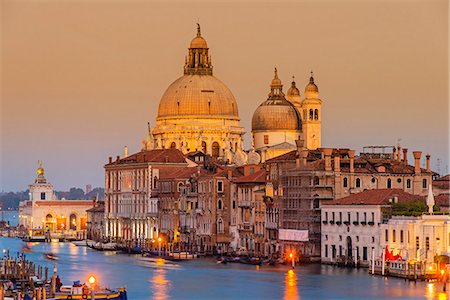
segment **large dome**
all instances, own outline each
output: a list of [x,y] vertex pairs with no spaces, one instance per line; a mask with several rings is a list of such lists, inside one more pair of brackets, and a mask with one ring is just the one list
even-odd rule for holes
[[297,110],[292,103],[283,99],[278,100],[268,100],[262,103],[256,110],[253,116],[252,121],[252,131],[262,131],[285,130],[301,130],[302,126],[300,116]]
[[158,118],[193,116],[202,116],[214,118],[219,117],[230,119],[239,119],[238,108],[234,97],[232,93],[223,82],[211,75],[184,75],[171,84],[164,93],[160,101],[158,112]]

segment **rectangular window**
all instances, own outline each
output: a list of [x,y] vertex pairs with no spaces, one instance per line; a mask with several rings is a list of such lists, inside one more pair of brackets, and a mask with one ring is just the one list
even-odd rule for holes
[[367,214],[368,213],[364,212],[364,222],[367,222]]
[[375,214],[373,211],[371,214],[372,218],[372,222],[374,222]]
[[342,222],[342,212],[339,212],[339,221]]
[[351,214],[352,213],[348,212],[348,222],[351,222]]
[[332,212],[332,220],[334,223],[335,219],[335,212]]
[[342,256],[342,245],[340,245],[339,248],[339,256]]
[[223,192],[223,183],[222,181],[218,181],[217,184],[217,192]]
[[328,212],[325,212],[325,221],[328,221]]
[[400,233],[400,241],[402,244],[404,240],[403,235],[403,230],[401,230]]
[[45,192],[41,192],[41,198],[40,196],[41,200],[45,200],[46,199],[46,195]]
[[356,221],[359,222],[359,212],[357,212],[356,215]]
[[419,250],[420,242],[419,244],[420,241],[418,236],[416,236],[416,251]]
[[388,242],[389,241],[388,238],[388,229],[386,229],[385,232],[385,241]]
[[325,245],[325,257],[328,258],[328,245]]
[[264,144],[269,144],[269,136],[268,135],[264,135]]
[[429,250],[430,248],[429,237],[426,237],[426,250]]

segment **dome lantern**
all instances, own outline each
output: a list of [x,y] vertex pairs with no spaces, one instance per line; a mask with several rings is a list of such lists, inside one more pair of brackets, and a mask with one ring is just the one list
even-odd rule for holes
[[185,61],[184,72],[185,75],[212,75],[212,67],[210,59],[208,55],[208,50],[207,43],[205,39],[201,35],[200,23],[197,23],[197,34],[195,38],[191,42],[188,54]]
[[315,98],[317,97],[319,92],[318,87],[315,83],[314,80],[313,73],[311,70],[311,75],[308,86],[307,84],[305,88],[305,97],[308,98]]

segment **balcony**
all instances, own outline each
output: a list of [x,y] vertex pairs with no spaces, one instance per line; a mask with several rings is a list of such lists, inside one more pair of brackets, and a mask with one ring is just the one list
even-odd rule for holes
[[250,208],[251,206],[251,201],[247,200],[239,200],[238,202],[238,206],[241,207],[245,207]]
[[245,224],[238,224],[238,230],[243,231],[252,231],[253,227],[252,225],[248,223],[243,223]]
[[370,221],[369,223],[368,221],[368,225],[373,226],[376,224],[372,221]]
[[367,222],[365,221],[360,222],[361,225],[367,225]]
[[343,223],[348,226],[349,224],[350,226],[350,221],[344,221]]
[[358,226],[359,224],[359,222],[357,221],[353,221],[353,225]]

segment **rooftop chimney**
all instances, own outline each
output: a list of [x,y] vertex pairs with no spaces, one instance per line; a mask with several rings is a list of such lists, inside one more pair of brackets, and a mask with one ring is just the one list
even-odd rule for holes
[[406,164],[408,164],[407,155],[408,150],[409,149],[405,148],[403,150],[403,162]]
[[400,161],[401,161],[401,149],[402,149],[399,143],[397,146],[397,160]]
[[334,171],[336,172],[340,172],[340,155],[339,150],[334,157]]
[[308,149],[302,149],[301,154],[301,163],[303,166],[306,165],[307,161],[307,159],[309,151]]
[[116,161],[119,161],[120,160],[120,156],[118,154],[116,157]]
[[232,178],[232,169],[230,168],[228,168],[227,172],[227,176],[230,181]]
[[396,149],[394,145],[393,150],[393,159],[396,160],[397,158],[396,153]]
[[430,154],[427,153],[426,156],[426,172],[429,173],[431,172],[430,165]]
[[112,157],[110,156],[108,160],[110,164],[111,162],[112,164]]
[[420,162],[421,157],[422,153],[421,151],[414,151],[413,154],[415,161],[415,169],[414,167],[415,174],[419,174],[421,173]]
[[331,159],[332,149],[330,148],[323,148],[323,152],[325,159],[325,171],[330,171],[332,170],[331,163]]
[[350,159],[350,173],[354,173],[354,164],[355,150],[349,150],[348,153],[348,155]]

